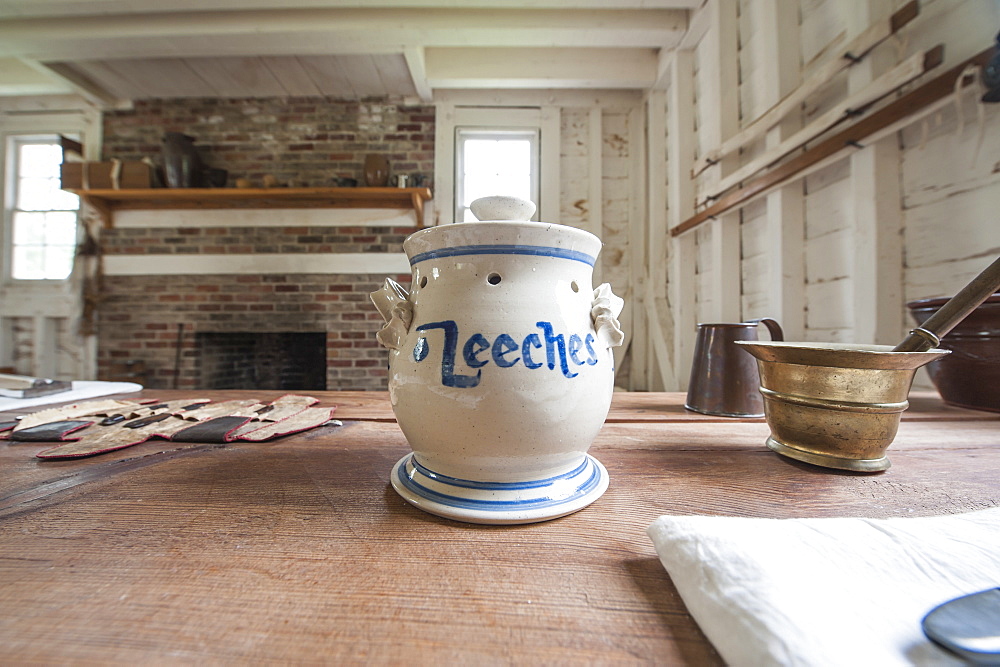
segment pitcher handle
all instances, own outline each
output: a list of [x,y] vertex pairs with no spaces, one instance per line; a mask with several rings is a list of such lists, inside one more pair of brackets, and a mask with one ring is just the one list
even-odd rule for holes
[[769,317],[764,317],[747,320],[747,323],[760,324],[764,324],[769,331],[772,341],[783,341],[784,339],[782,330],[777,320]]

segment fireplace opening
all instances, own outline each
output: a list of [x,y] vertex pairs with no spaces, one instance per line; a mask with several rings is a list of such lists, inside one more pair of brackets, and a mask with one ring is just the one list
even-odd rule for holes
[[258,333],[248,332],[211,333],[195,333],[200,370],[199,386],[205,389],[254,389],[298,391],[303,390],[325,390],[327,374],[326,347],[326,332],[294,332]]

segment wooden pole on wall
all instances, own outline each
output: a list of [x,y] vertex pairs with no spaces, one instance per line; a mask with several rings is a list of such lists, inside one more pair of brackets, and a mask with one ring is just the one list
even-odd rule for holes
[[942,99],[954,92],[957,80],[968,65],[985,65],[996,51],[991,47],[959,63],[951,69],[923,84],[843,130],[818,143],[722,198],[706,209],[690,216],[682,222],[671,227],[670,234],[675,237],[686,234],[708,221],[734,208],[741,207],[780,185],[809,173],[819,166],[827,166],[840,158],[840,153],[854,150],[871,135],[881,139],[907,125],[926,108],[936,108]]

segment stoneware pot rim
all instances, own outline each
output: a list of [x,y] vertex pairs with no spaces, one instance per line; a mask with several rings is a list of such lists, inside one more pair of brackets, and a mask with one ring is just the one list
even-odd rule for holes
[[[914,300],[907,303],[907,307],[912,310],[931,308],[939,308],[949,301],[952,297],[944,296],[939,297],[931,297]],[[997,292],[986,299],[980,307],[987,304],[1000,304],[1000,292]]]

